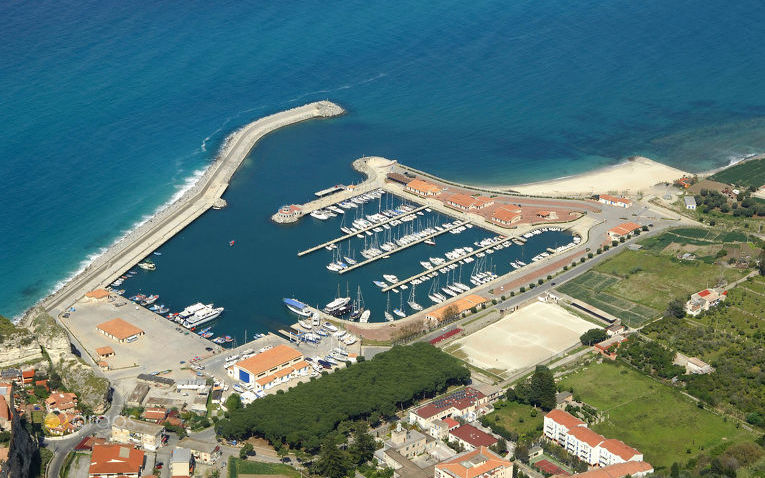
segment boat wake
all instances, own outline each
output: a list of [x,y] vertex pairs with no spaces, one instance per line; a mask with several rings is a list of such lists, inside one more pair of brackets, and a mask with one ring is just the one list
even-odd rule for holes
[[349,89],[354,87],[363,85],[377,80],[386,76],[387,76],[387,73],[379,73],[379,74],[352,84],[348,84],[344,85],[334,88],[318,90],[305,93],[293,98],[287,101],[288,103],[292,103],[300,100],[307,97],[322,94],[335,92]]

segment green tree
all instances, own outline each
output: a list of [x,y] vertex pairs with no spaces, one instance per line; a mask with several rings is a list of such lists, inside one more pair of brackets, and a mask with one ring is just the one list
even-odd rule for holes
[[231,412],[242,408],[242,404],[240,396],[236,393],[232,393],[226,400],[224,404],[227,410]]
[[240,449],[239,454],[240,459],[247,459],[247,457],[251,455],[254,450],[254,448],[252,444],[248,442]]
[[331,478],[345,478],[353,468],[351,461],[347,453],[337,447],[334,437],[329,436],[322,444],[319,456],[313,467],[313,472],[321,476]]
[[556,392],[555,384],[552,372],[545,366],[539,364],[531,378],[529,386],[529,392],[528,399],[531,404],[542,408],[548,410],[555,408],[556,402],[555,396]]
[[366,424],[363,421],[356,424],[354,435],[354,440],[349,448],[349,452],[352,460],[355,464],[360,465],[372,460],[376,447],[376,443],[373,437],[368,432]]
[[515,449],[514,455],[516,459],[524,463],[527,463],[529,459],[529,451],[528,447],[524,444],[518,444]]
[[675,298],[669,302],[666,312],[667,315],[677,318],[682,318],[685,316],[685,312],[684,303],[681,299]]
[[670,474],[671,478],[679,478],[680,468],[678,463],[674,462],[671,467],[671,469]]
[[580,342],[584,345],[593,345],[602,341],[606,339],[607,335],[606,331],[600,328],[594,328],[589,330],[580,336]]

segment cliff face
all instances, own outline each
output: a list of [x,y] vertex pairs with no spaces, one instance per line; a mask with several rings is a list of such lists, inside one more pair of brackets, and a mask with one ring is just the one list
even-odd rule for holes
[[34,362],[40,360],[43,356],[40,347],[35,338],[27,329],[16,326],[4,317],[0,316],[0,368],[5,368],[29,362]]
[[37,339],[38,344],[43,347],[50,357],[53,366],[61,377],[63,384],[69,389],[77,394],[80,402],[90,408],[96,413],[101,413],[106,409],[110,385],[106,378],[97,375],[95,371],[72,353],[69,338],[65,330],[49,315],[40,309],[31,322],[30,327]]
[[33,471],[36,472],[39,467],[39,452],[38,445],[34,437],[30,435],[22,423],[18,414],[14,414],[12,422],[12,433],[10,442],[8,459],[0,470],[0,478],[26,478],[31,476]]

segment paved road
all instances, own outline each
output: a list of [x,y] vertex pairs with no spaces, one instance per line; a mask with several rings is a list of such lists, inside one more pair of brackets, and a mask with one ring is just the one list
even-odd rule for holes
[[80,430],[64,439],[56,440],[47,438],[43,440],[43,445],[50,449],[54,455],[48,467],[47,478],[58,478],[62,467],[66,457],[83,438],[90,435],[94,435],[105,438],[109,436],[112,422],[121,412],[124,405],[124,398],[115,390],[113,396],[112,403],[110,409],[102,415],[106,418],[98,423],[91,422],[85,425]]

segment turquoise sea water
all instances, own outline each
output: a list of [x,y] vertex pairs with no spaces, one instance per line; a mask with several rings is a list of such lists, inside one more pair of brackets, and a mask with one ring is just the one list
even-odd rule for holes
[[[765,91],[762,87],[765,7],[759,1],[510,2],[480,1],[466,2],[254,2],[0,2],[0,114],[4,126],[0,143],[0,314],[17,315],[179,191],[212,158],[226,134],[261,115],[326,97],[348,108],[343,119],[305,124],[271,135],[236,179],[251,188],[241,197],[250,204],[234,222],[251,224],[252,232],[271,247],[246,277],[226,277],[233,285],[255,281],[249,290],[257,292],[261,269],[273,271],[284,253],[266,216],[283,201],[301,200],[320,187],[353,177],[348,163],[362,154],[385,155],[449,178],[492,184],[525,182],[584,172],[638,153],[695,172],[724,164],[740,155],[765,149]],[[260,179],[253,179],[267,167],[258,160],[279,164]],[[271,274],[268,280],[290,281],[289,275]]]

